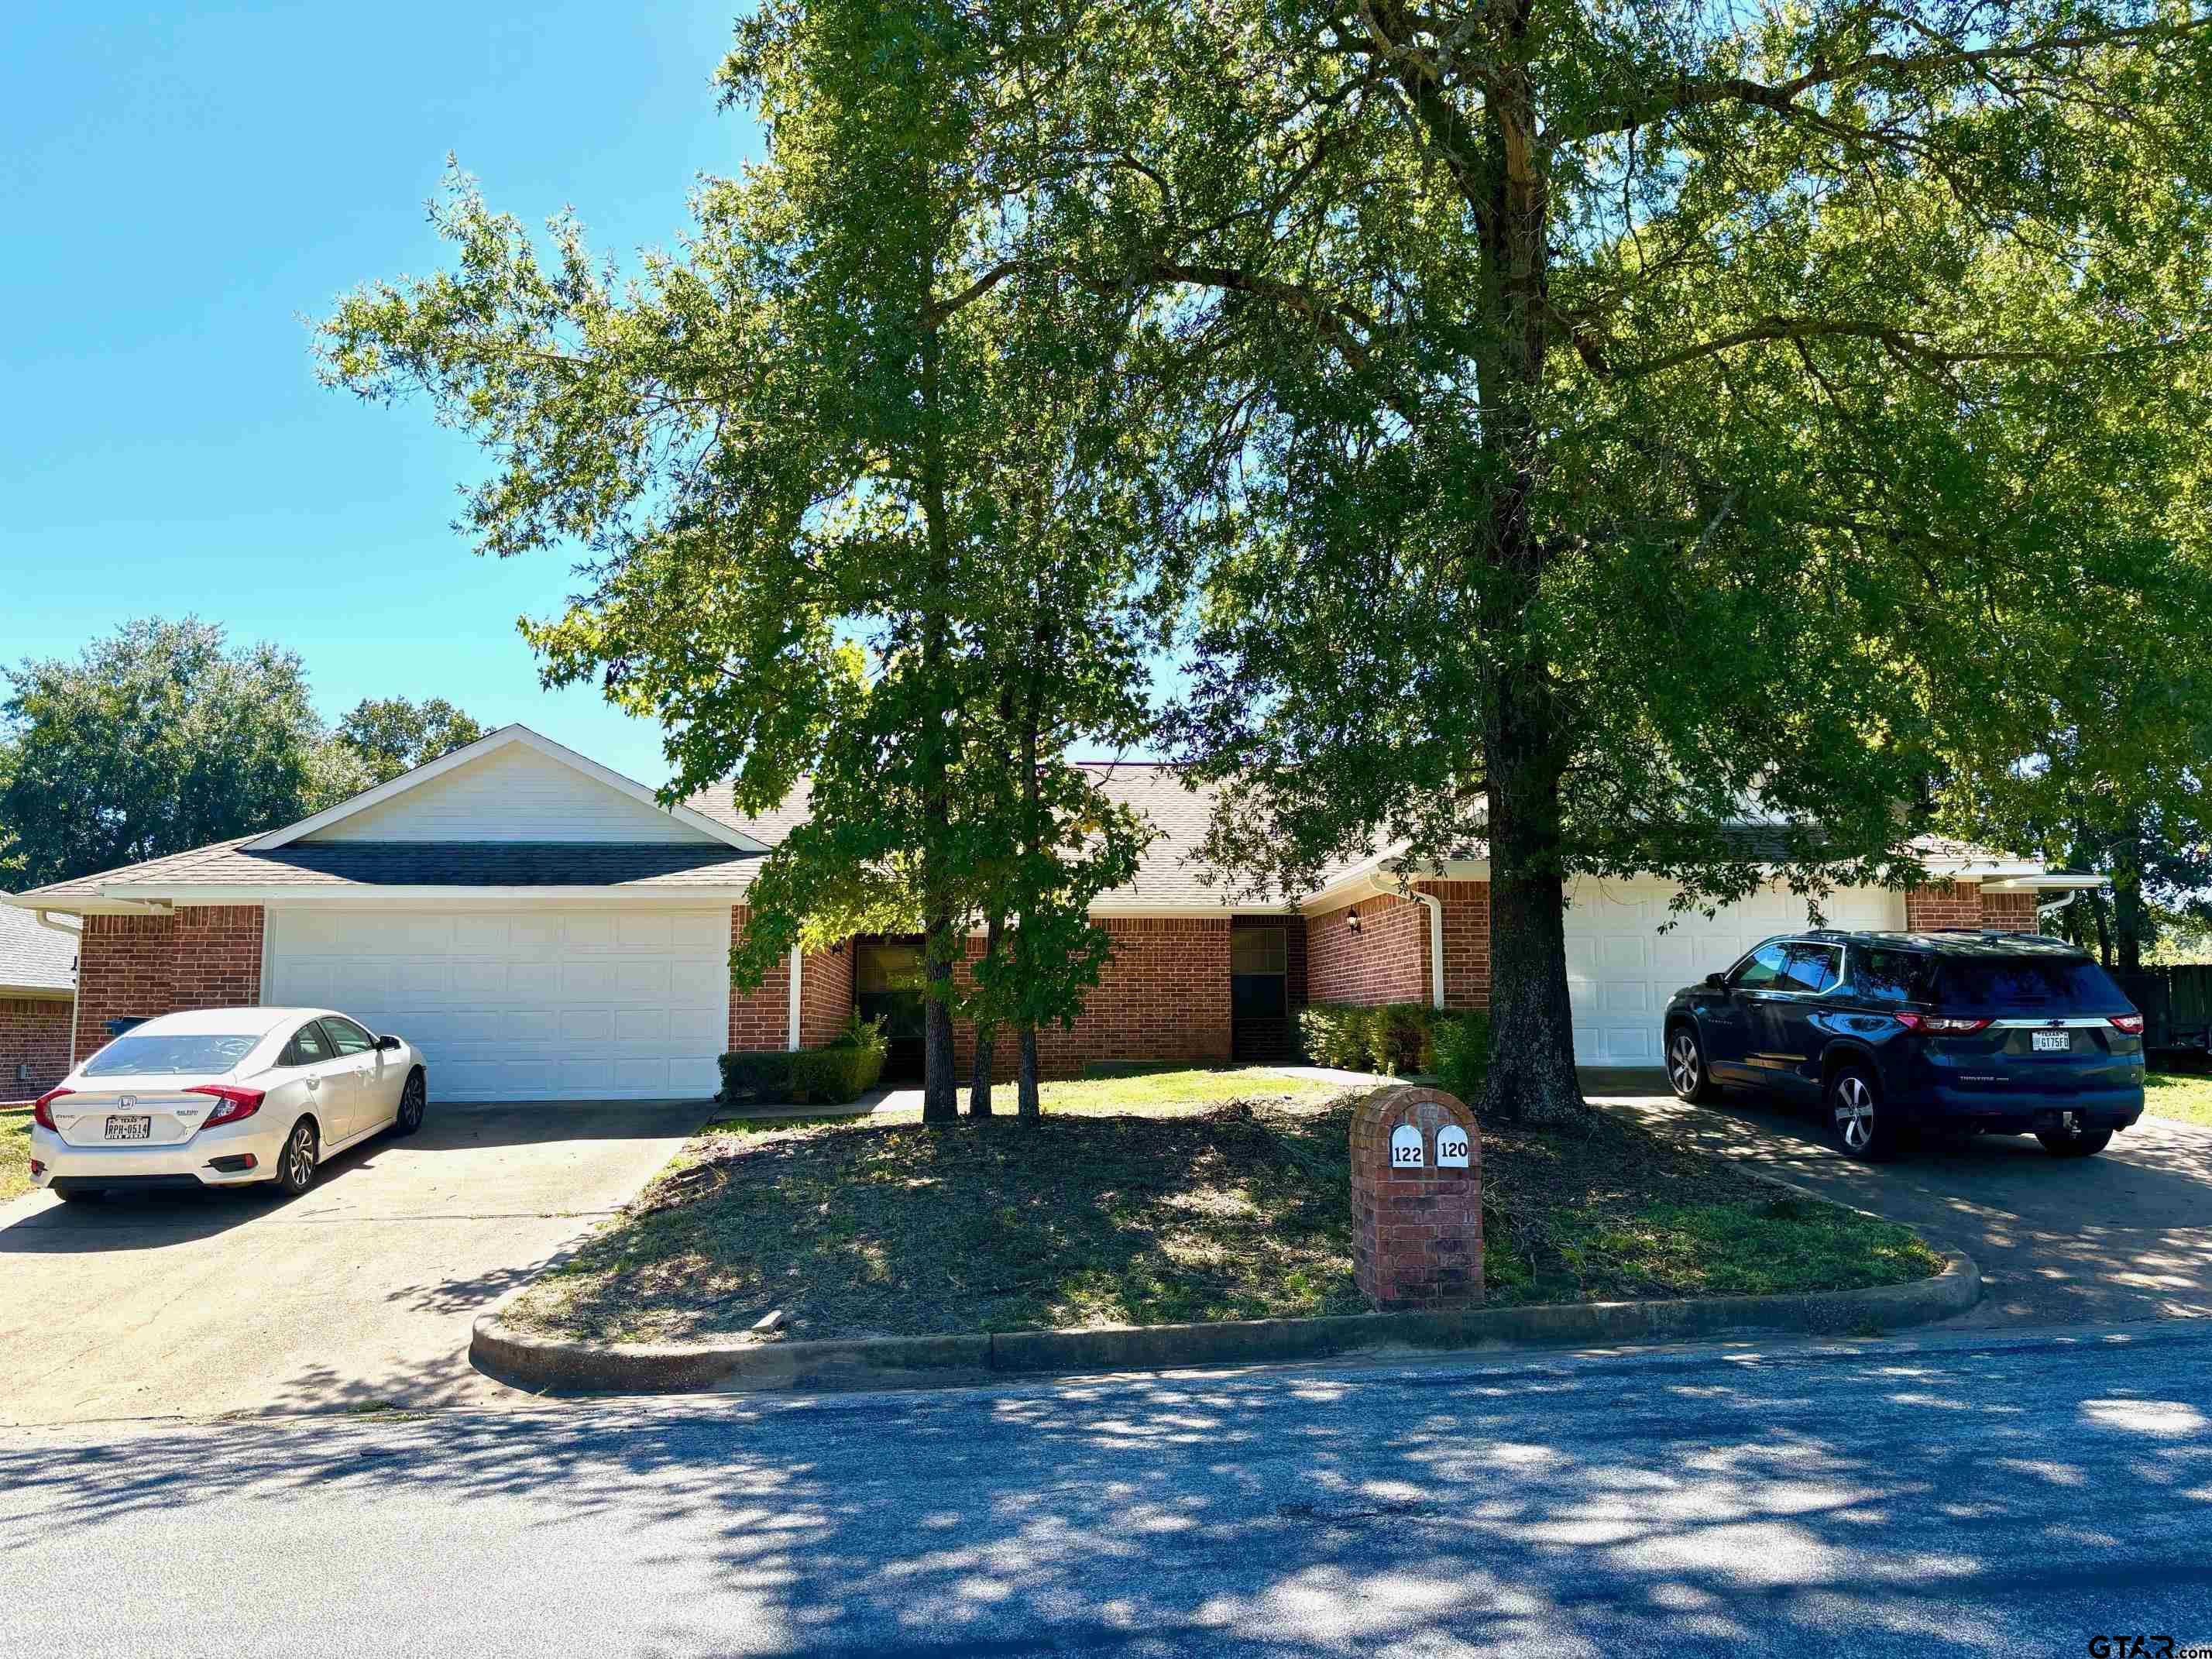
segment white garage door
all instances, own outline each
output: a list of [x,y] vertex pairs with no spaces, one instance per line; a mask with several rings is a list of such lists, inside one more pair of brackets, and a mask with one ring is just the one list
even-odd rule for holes
[[368,912],[279,908],[270,913],[268,1003],[329,1006],[406,1038],[426,1054],[434,1100],[700,1098],[714,1094],[727,1030],[729,918],[727,909],[692,912],[583,910]]
[[[1660,1021],[1673,992],[1712,971],[1725,969],[1764,937],[1809,927],[1805,901],[1780,888],[1722,909],[1712,921],[1694,911],[1679,915],[1668,908],[1676,887],[1658,880],[1614,881],[1583,876],[1570,884],[1565,944],[1577,1060],[1589,1066],[1656,1066],[1661,1063]],[[1825,925],[1843,928],[1892,928],[1902,926],[1903,897],[1887,889],[1851,889],[1832,893],[1823,905]]]

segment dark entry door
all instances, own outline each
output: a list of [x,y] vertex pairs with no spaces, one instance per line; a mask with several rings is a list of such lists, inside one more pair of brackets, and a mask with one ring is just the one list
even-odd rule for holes
[[1240,921],[1231,932],[1231,1047],[1234,1058],[1242,1061],[1279,1060],[1291,1058],[1295,1048],[1290,1019],[1288,975],[1288,927],[1276,923],[1244,924]]
[[911,1080],[921,1077],[924,1067],[923,969],[921,942],[899,939],[863,939],[855,941],[854,987],[856,1010],[863,1018],[881,1018],[889,1044],[884,1075],[886,1079]]

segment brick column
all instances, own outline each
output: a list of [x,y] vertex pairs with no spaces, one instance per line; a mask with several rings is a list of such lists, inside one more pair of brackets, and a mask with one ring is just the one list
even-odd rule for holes
[[1479,1139],[1471,1115],[1456,1097],[1432,1088],[1398,1085],[1375,1090],[1355,1109],[1350,1133],[1356,1283],[1377,1310],[1458,1308],[1478,1304],[1484,1299]]

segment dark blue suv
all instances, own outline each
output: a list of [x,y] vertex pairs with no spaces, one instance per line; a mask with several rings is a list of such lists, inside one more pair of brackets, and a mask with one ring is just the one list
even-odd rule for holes
[[1905,933],[1819,930],[1765,940],[1727,970],[1676,993],[1667,1009],[1663,1048],[1674,1091],[1686,1102],[1708,1101],[1723,1085],[1752,1085],[1823,1108],[1841,1149],[1857,1159],[1893,1158],[1917,1127],[1958,1133],[2033,1133],[2055,1156],[2093,1156],[2141,1116],[2144,1104],[2143,1019],[2108,974],[2074,945],[2042,935],[1964,929]]

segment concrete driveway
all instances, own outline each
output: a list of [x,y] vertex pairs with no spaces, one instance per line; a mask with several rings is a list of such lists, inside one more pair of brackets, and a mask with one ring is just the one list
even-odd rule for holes
[[2097,1323],[2212,1316],[2212,1130],[2149,1116],[2116,1138],[2106,1152],[2090,1159],[2054,1159],[2032,1138],[2004,1136],[1929,1141],[1901,1162],[1881,1166],[1855,1164],[1833,1149],[1812,1112],[1799,1115],[1768,1097],[1733,1091],[1717,1105],[1690,1107],[1675,1101],[1657,1073],[1584,1073],[1585,1091],[1594,1102],[1765,1171],[1916,1227],[1938,1245],[1966,1250],[1983,1269],[1984,1301],[1949,1327]]
[[332,1159],[306,1197],[280,1205],[263,1189],[118,1198],[78,1208],[36,1193],[0,1208],[0,1423],[21,1424],[266,1410],[495,1403],[525,1397],[473,1370],[465,1356],[471,1318],[629,1198],[711,1114],[707,1102],[448,1105],[433,1102],[424,1129],[409,1139],[383,1136]]

